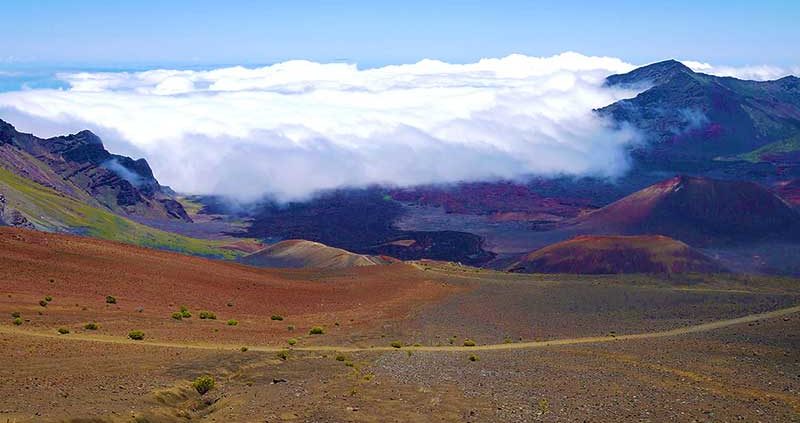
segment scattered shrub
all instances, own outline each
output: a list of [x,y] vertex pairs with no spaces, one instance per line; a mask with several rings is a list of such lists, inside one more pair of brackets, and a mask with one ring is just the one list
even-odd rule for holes
[[310,335],[319,335],[324,334],[324,330],[322,327],[316,326],[314,327],[312,327],[309,332]]
[[287,328],[288,331],[293,331],[295,330],[295,326],[293,325],[288,325]]
[[23,324],[23,322],[22,318],[18,317],[14,318],[13,321],[12,321],[14,325],[18,326]]
[[193,381],[192,386],[201,396],[205,394],[209,391],[215,387],[215,382],[214,378],[208,375],[204,375],[198,377]]
[[232,326],[236,326],[238,325],[238,321],[234,319],[231,319],[227,321],[227,325]]
[[133,340],[142,340],[146,337],[145,336],[144,332],[140,330],[133,330],[129,332],[128,337]]
[[187,306],[180,306],[179,311],[181,315],[182,318],[191,318],[192,316]]
[[284,361],[286,361],[289,357],[289,352],[287,351],[279,351],[276,355],[278,358]]
[[48,302],[43,299],[44,300],[40,300],[39,303],[40,306],[45,307],[47,306]]
[[53,299],[53,297],[48,295],[49,296],[45,296],[44,299],[47,302],[51,302]]
[[398,348],[398,349],[402,347],[403,346],[401,342],[399,341],[394,341],[389,345],[394,348]]
[[473,354],[474,355],[470,355],[468,358],[469,361],[474,362],[479,361],[479,357],[478,356]]
[[463,345],[467,347],[472,347],[476,345],[475,341],[474,341],[470,339],[465,339]]
[[346,365],[344,366],[350,367],[354,367],[354,363],[350,361],[346,361],[344,364]]
[[182,314],[181,312],[174,312],[173,314],[172,312],[171,318],[177,320],[182,320],[183,315]]
[[203,319],[216,320],[217,317],[215,313],[208,311],[201,311],[199,314],[200,319]]
[[282,321],[284,320],[283,316],[279,315],[272,315],[271,318],[271,320],[276,321]]
[[70,333],[69,329],[62,327],[57,329],[58,333],[63,335],[64,334],[68,334]]
[[507,344],[513,343],[513,339],[509,338],[511,337],[507,337],[504,339],[504,343]]
[[225,305],[227,305],[227,307],[232,307],[235,305],[231,302],[229,302]]
[[91,323],[87,323],[84,325],[84,329],[89,330],[96,330],[100,327],[99,326],[98,324],[94,322],[89,322]]
[[540,414],[547,414],[549,411],[549,401],[543,398],[539,400],[538,405],[539,410]]
[[17,318],[21,317],[21,313],[17,311],[11,313],[12,318]]
[[248,347],[244,346],[243,345],[240,349],[241,352],[246,352],[248,351]]
[[287,340],[287,342],[290,346],[294,346],[297,342],[297,340],[293,338],[291,338]]
[[116,298],[113,296],[110,295],[106,296],[105,300],[107,304],[116,304],[117,302]]
[[346,360],[346,357],[342,354],[338,354],[335,356],[335,360],[338,361],[342,361],[342,362]]

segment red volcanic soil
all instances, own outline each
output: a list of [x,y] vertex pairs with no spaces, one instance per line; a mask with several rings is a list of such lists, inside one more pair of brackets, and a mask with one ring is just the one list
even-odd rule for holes
[[540,249],[525,256],[508,269],[515,272],[540,273],[612,274],[627,273],[650,273],[719,272],[723,269],[711,259],[682,242],[663,236],[581,236]]
[[646,188],[598,210],[577,219],[575,229],[582,233],[635,235],[640,234],[663,234],[686,242],[693,245],[708,245],[732,242],[748,242],[780,238],[790,238],[800,233],[800,214],[785,201],[760,185],[750,182],[717,180],[699,177],[677,176]]
[[[17,310],[28,320],[22,327],[53,329],[63,325],[78,333],[86,322],[95,321],[101,324],[101,333],[125,336],[131,329],[142,329],[158,339],[215,340],[256,340],[262,342],[306,335],[310,326],[323,325],[331,334],[341,327],[342,332],[380,325],[383,321],[401,318],[417,307],[445,296],[459,289],[430,281],[423,272],[403,263],[345,269],[336,271],[260,269],[234,263],[211,260],[88,238],[1,227],[0,232],[0,314],[6,315]],[[181,321],[173,320],[170,315],[182,305],[188,306],[195,316]],[[216,312],[219,321],[200,321],[197,317],[200,310]],[[53,301],[43,307],[37,303],[46,296],[53,296]],[[106,295],[116,296],[117,304],[106,304]],[[225,324],[228,319],[238,319],[239,326],[231,327]],[[272,314],[284,316],[284,321],[270,321]],[[287,332],[287,325],[296,325],[296,333]]]
[[258,267],[291,268],[342,269],[352,267],[382,265],[394,263],[399,261],[388,257],[356,254],[345,250],[328,246],[317,242],[302,240],[285,240],[242,258],[241,262]]
[[399,189],[391,193],[392,198],[398,201],[415,203],[429,206],[442,207],[447,213],[477,215],[488,215],[499,221],[555,221],[576,216],[590,205],[588,200],[553,198],[540,195],[529,187],[511,182],[481,182],[479,183],[464,183],[453,186],[434,186]]

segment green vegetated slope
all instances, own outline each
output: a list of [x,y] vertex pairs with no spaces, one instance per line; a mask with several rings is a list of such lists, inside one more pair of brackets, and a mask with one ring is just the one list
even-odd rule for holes
[[223,248],[224,242],[192,238],[155,229],[132,221],[105,210],[90,206],[0,168],[0,190],[5,196],[9,207],[17,210],[27,217],[38,229],[56,232],[67,232],[154,248],[210,257],[232,259],[242,254],[237,251]]
[[800,134],[799,134],[790,138],[768,144],[758,149],[738,156],[738,158],[755,163],[763,161],[764,156],[800,151]]

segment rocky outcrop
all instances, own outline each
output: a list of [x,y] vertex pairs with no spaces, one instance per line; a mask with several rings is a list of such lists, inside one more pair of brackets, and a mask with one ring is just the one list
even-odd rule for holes
[[[13,172],[42,184],[81,201],[86,201],[86,194],[99,204],[117,213],[152,218],[174,219],[192,221],[179,202],[173,200],[171,190],[162,190],[146,160],[112,154],[106,150],[100,138],[90,131],[82,131],[75,134],[44,139],[16,131],[13,126],[0,120],[0,156],[3,160],[0,165]],[[56,178],[43,173],[39,162],[43,163],[56,174]]]
[[5,226],[6,224],[4,220],[4,214],[6,203],[5,197],[1,192],[0,195],[0,226]]
[[0,193],[0,226],[10,226],[31,229],[35,229],[34,225],[23,215],[19,211],[11,209],[7,207],[7,202],[4,195]]

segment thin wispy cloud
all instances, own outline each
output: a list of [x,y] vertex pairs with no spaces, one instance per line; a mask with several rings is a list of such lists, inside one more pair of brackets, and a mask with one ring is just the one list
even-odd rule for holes
[[778,79],[786,76],[795,75],[800,75],[800,67],[784,67],[765,65],[757,65],[736,67],[728,66],[716,66],[708,63],[688,60],[680,61],[694,71],[719,76],[727,76],[740,79],[761,81]]
[[284,200],[302,198],[318,190],[374,184],[408,185],[557,174],[616,176],[627,170],[626,146],[635,141],[638,134],[628,127],[616,127],[591,111],[637,93],[602,86],[606,75],[630,71],[634,66],[619,59],[566,53],[550,57],[511,56],[460,65],[427,59],[413,64],[361,69],[354,64],[293,61],[257,68],[231,67],[204,71],[156,70],[143,72],[73,73],[58,76],[70,85],[68,90],[38,89],[0,94],[0,117],[13,115],[19,128],[52,136],[63,130],[95,129],[116,152],[137,151],[147,158],[159,179],[181,191],[229,195],[245,201],[268,195]]

